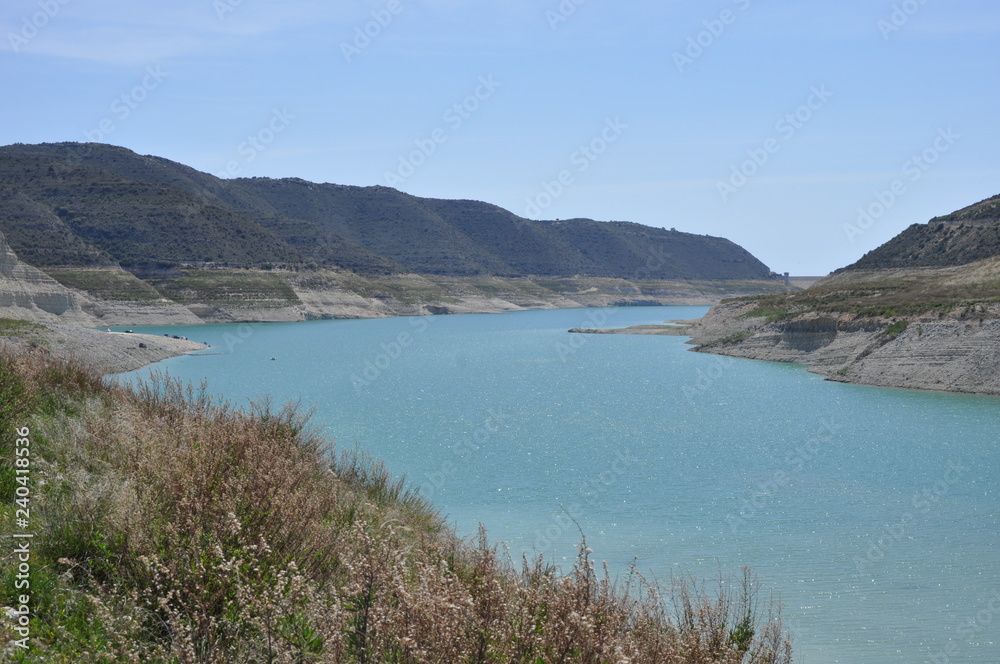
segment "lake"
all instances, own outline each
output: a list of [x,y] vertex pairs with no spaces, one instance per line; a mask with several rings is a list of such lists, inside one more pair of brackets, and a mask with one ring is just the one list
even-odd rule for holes
[[316,408],[314,419],[342,447],[361,446],[428,495],[462,535],[472,535],[480,522],[518,558],[524,551],[571,564],[582,529],[596,558],[620,573],[635,559],[640,569],[665,580],[672,573],[708,578],[749,565],[784,606],[784,616],[795,637],[796,661],[809,663],[894,664],[925,662],[1000,663],[1000,400],[994,398],[866,387],[827,382],[800,367],[691,353],[684,337],[567,334],[571,327],[616,327],[700,317],[707,307],[642,307],[277,324],[142,328],[135,331],[184,335],[213,345],[209,352],[160,362],[171,375],[196,382],[207,378],[211,391],[238,403],[269,394],[278,402],[293,398]]

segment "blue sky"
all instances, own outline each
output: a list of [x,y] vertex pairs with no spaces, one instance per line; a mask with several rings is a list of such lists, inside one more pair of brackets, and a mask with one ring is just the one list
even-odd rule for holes
[[165,157],[217,175],[289,177],[351,185],[391,185],[418,196],[483,199],[528,217],[626,220],[733,239],[780,273],[822,274],[853,261],[906,227],[1000,193],[1000,7],[995,0],[681,0],[656,2],[641,0],[375,0],[369,1],[175,0],[138,3],[118,0],[7,0],[0,11],[0,82],[5,93],[0,144],[95,140]]

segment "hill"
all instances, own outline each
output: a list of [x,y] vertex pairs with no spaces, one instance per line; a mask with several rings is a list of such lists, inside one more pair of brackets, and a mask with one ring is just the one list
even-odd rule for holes
[[933,267],[947,267],[967,264],[1000,255],[1000,194],[945,216],[933,218],[925,224],[914,224],[885,244],[868,253],[855,263],[842,269],[846,271],[857,270],[880,270],[898,268]]
[[226,181],[168,160],[102,144],[61,143],[37,145],[17,144],[0,148],[0,231],[22,259],[37,266],[78,267],[117,263],[129,270],[153,263],[164,267],[196,264],[249,268],[274,266],[346,269],[366,275],[409,273],[454,276],[486,275],[504,277],[536,276],[671,279],[768,279],[770,270],[742,248],[727,240],[621,222],[610,223],[588,220],[532,221],[485,202],[421,199],[390,188],[317,184],[298,179],[245,178]]
[[722,301],[691,331],[700,350],[748,358],[801,363],[833,380],[879,385],[1000,395],[1000,358],[995,351],[1000,341],[1000,195],[920,225],[914,225],[855,263],[823,279],[805,291]]

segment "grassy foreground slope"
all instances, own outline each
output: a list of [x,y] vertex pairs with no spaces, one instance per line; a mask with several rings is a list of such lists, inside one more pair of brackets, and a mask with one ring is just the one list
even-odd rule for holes
[[[30,638],[19,648],[15,614],[0,613],[0,636],[6,662],[401,662],[587,662],[790,663],[790,646],[773,606],[758,604],[757,585],[750,576],[723,580],[711,595],[692,581],[676,581],[663,588],[634,573],[617,583],[598,573],[585,547],[565,575],[541,560],[513,564],[484,538],[463,542],[448,530],[430,505],[389,477],[381,466],[357,454],[334,454],[329,442],[312,434],[295,408],[259,404],[243,412],[167,379],[133,390],[111,385],[92,371],[55,359],[42,350],[22,355],[0,354],[0,506],[3,539],[0,603],[17,611],[21,593],[29,593]],[[30,590],[15,590],[18,560],[10,536],[25,529],[16,525],[16,458],[29,458],[31,556]],[[30,456],[14,456],[18,436],[29,439]]]

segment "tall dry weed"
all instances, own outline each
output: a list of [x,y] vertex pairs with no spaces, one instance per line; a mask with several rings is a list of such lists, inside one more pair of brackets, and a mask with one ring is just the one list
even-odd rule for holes
[[724,578],[711,593],[690,579],[675,579],[664,587],[633,570],[619,579],[598,568],[584,542],[572,569],[563,574],[540,558],[515,564],[482,533],[471,541],[457,540],[427,503],[362,453],[335,454],[329,443],[309,430],[305,416],[294,406],[276,408],[266,401],[242,411],[165,376],[131,390],[109,386],[70,369],[37,365],[28,369],[65,394],[75,394],[74,405],[46,418],[39,429],[51,442],[42,468],[50,484],[44,500],[46,554],[60,565],[70,583],[89,594],[94,618],[102,625],[105,652],[92,661],[179,662],[185,664],[240,662],[473,663],[789,664],[791,650],[774,604],[759,601],[758,583],[748,572],[734,582]]

